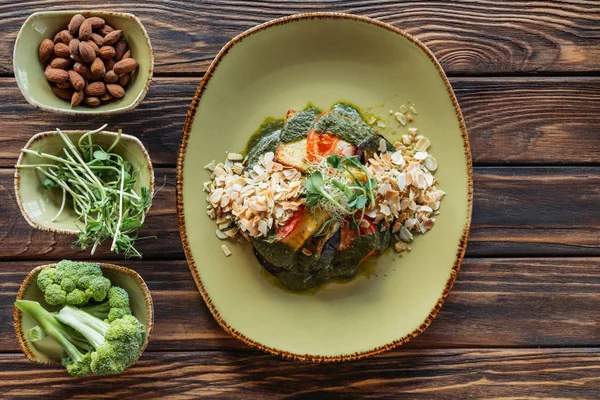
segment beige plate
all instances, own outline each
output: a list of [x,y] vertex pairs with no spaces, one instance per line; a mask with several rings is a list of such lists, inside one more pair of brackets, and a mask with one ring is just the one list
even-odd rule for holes
[[[48,11],[34,13],[26,20],[18,34],[14,47],[13,58],[13,68],[18,85],[26,100],[35,107],[43,110],[60,113],[84,115],[108,115],[126,112],[135,108],[142,101],[146,94],[152,79],[154,61],[152,49],[148,35],[140,20],[132,14],[118,12],[94,10],[72,10],[70,11]],[[96,107],[90,107],[83,104],[72,109],[69,102],[56,96],[52,91],[50,85],[43,74],[45,67],[38,59],[38,48],[43,39],[52,39],[57,32],[66,28],[72,16],[79,13],[86,17],[95,16],[101,17],[109,24],[115,28],[123,31],[123,37],[127,42],[133,57],[138,61],[139,67],[132,75],[132,80],[126,88],[126,95],[120,99],[111,101]]]
[[[454,281],[464,254],[470,222],[472,197],[471,159],[465,125],[455,97],[443,71],[431,52],[416,39],[393,27],[371,19],[349,15],[317,13],[282,18],[254,28],[235,38],[223,48],[208,70],[197,91],[188,114],[180,149],[177,179],[177,200],[181,235],[191,270],[204,300],[221,326],[237,338],[271,353],[298,359],[317,361],[350,360],[382,352],[407,341],[423,331],[437,314]],[[432,141],[431,151],[441,166],[436,173],[447,196],[442,202],[441,213],[432,231],[414,241],[413,251],[400,257],[390,250],[369,264],[374,274],[360,276],[348,283],[329,283],[311,295],[299,295],[284,291],[266,279],[248,244],[227,243],[233,254],[226,258],[219,247],[224,243],[215,236],[215,224],[207,217],[202,182],[210,179],[203,167],[213,159],[224,160],[227,151],[240,151],[266,116],[283,117],[289,108],[303,108],[309,101],[324,109],[341,100],[349,101],[382,117],[388,127],[407,132],[391,120],[388,109],[396,110],[410,99],[416,107],[415,126]]]
[[[147,327],[147,339],[140,353],[140,357],[149,342],[154,320],[152,299],[149,291],[143,279],[133,270],[116,265],[100,263],[104,276],[111,280],[112,284],[123,288],[128,292],[133,315],[143,324]],[[34,319],[24,314],[15,306],[14,311],[14,327],[19,344],[23,352],[30,361],[45,364],[60,365],[62,347],[51,338],[47,338],[42,341],[35,343],[30,342],[25,333],[29,329],[37,325]],[[46,305],[43,294],[37,285],[37,276],[41,269],[55,266],[56,264],[37,266],[27,276],[20,287],[16,300],[31,300],[40,302],[42,306],[50,311],[57,311],[60,307]]]
[[[66,208],[58,219],[53,222],[52,220],[60,208],[63,193],[59,190],[47,190],[42,187],[43,176],[34,169],[24,169],[16,168],[14,182],[16,198],[21,212],[24,217],[31,226],[38,229],[63,234],[77,234],[84,228],[83,223],[74,221],[78,217],[73,210]],[[113,151],[141,169],[141,176],[134,185],[134,189],[138,190],[142,185],[148,188],[151,194],[154,190],[154,173],[150,158],[145,148],[139,139],[130,135],[122,134],[121,139]],[[36,151],[41,151],[55,155],[61,154],[65,144],[56,131],[36,133],[26,144],[24,148]],[[103,131],[93,135],[93,142],[106,149],[112,144],[117,136],[116,132]],[[53,163],[46,159],[27,154],[21,153],[16,165],[28,164]],[[68,135],[75,144],[85,131],[62,131]]]

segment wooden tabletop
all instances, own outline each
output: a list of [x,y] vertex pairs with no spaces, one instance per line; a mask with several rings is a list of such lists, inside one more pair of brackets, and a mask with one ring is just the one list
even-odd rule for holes
[[[298,398],[353,398],[357,397],[422,398],[599,398],[600,388],[600,2],[585,1],[503,2],[476,0],[466,2],[422,1],[200,1],[157,0],[138,2],[6,1],[0,0],[0,312],[0,397],[125,397]],[[175,163],[182,127],[195,89],[214,56],[229,39],[252,26],[281,16],[310,11],[341,11],[372,17],[400,28],[417,37],[433,51],[450,78],[466,120],[474,163],[474,213],[467,254],[453,289],[437,318],[423,334],[400,348],[373,358],[338,364],[316,364],[286,361],[250,348],[226,334],[211,317],[194,284],[180,243],[175,206]],[[64,258],[89,258],[89,253],[71,248],[73,238],[33,230],[19,213],[13,189],[13,168],[20,149],[34,133],[55,128],[88,129],[105,123],[141,138],[155,163],[157,182],[167,181],[156,197],[144,233],[161,238],[138,243],[144,261],[124,260],[102,248],[94,260],[111,260],[139,271],[151,290],[155,306],[155,326],[151,342],[138,363],[119,377],[71,378],[61,369],[30,364],[19,350],[12,325],[13,302],[20,283],[34,266]],[[67,117],[37,110],[27,103],[17,88],[12,69],[12,48],[20,26],[32,12],[80,8],[125,11],[138,15],[148,31],[155,51],[155,76],[146,99],[132,112],[114,117]]]

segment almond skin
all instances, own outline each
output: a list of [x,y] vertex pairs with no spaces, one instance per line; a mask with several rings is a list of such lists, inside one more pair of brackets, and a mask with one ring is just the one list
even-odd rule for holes
[[74,92],[71,98],[71,107],[75,107],[81,103],[84,100],[85,96],[83,90],[79,90]]
[[125,91],[120,85],[114,84],[108,84],[107,83],[106,88],[111,95],[116,98],[120,98],[124,96],[125,95]]
[[68,71],[69,79],[72,85],[75,90],[79,91],[83,90],[86,84],[84,78],[78,73],[72,70]]
[[71,56],[77,55],[78,57],[79,53],[79,47],[80,41],[77,39],[73,39],[69,44],[69,48]]
[[80,27],[79,30],[79,40],[83,41],[85,40],[89,40],[91,37],[92,32],[92,28],[90,23],[88,19],[87,19],[82,22]]
[[104,40],[102,36],[96,33],[92,33],[91,36],[91,40],[99,47],[100,47],[104,45]]
[[95,53],[98,54],[99,52],[99,47],[93,41],[89,40],[85,42],[87,44],[94,49]]
[[83,102],[86,104],[94,107],[99,105],[101,104],[101,100],[97,97],[91,97],[89,96],[84,98]]
[[119,76],[112,70],[110,70],[105,74],[104,79],[104,81],[109,84],[111,84],[115,83],[119,80]]
[[73,35],[67,30],[63,30],[59,32],[59,35],[60,39],[63,43],[68,45],[73,38]]
[[114,97],[109,93],[107,93],[103,95],[100,98],[100,100],[104,101],[108,101],[113,99]]
[[56,83],[61,83],[66,81],[69,77],[68,72],[62,69],[60,69],[50,68],[45,71],[44,74],[47,80]]
[[119,77],[118,84],[123,87],[126,87],[130,81],[130,75],[128,74],[121,74]]
[[71,82],[67,80],[67,81],[61,83],[57,83],[56,86],[57,87],[63,89],[67,89],[72,88],[72,86]]
[[115,30],[113,31],[108,33],[104,38],[104,44],[109,45],[111,45],[115,43],[120,39],[122,32],[121,30]]
[[99,50],[99,57],[104,60],[112,59],[115,56],[116,52],[113,46],[102,46]]
[[70,101],[72,97],[73,91],[72,89],[63,89],[56,87],[52,87],[53,92],[59,97]]
[[106,87],[104,83],[105,82],[98,81],[97,82],[93,82],[87,85],[84,90],[86,95],[94,97],[101,96],[106,93]]
[[71,64],[71,59],[69,58],[57,57],[52,60],[50,64],[51,68],[54,68],[66,70]]
[[77,35],[79,32],[80,27],[83,22],[84,20],[85,22],[85,18],[84,16],[80,14],[75,14],[71,19],[68,25],[68,31],[73,35]]
[[88,66],[84,64],[78,62],[73,65],[73,71],[77,72],[80,75],[85,79],[88,80],[93,80],[98,78],[93,74]]
[[104,64],[100,58],[95,58],[90,67],[91,72],[95,75],[103,77],[105,74],[105,68]]
[[114,59],[109,59],[104,61],[105,67],[107,71],[113,70],[115,63]]
[[54,43],[52,40],[48,39],[44,39],[41,43],[38,50],[38,53],[40,61],[44,62],[48,61],[53,54],[54,52]]
[[97,30],[100,35],[104,37],[105,36],[109,33],[115,30],[114,29],[111,25],[105,24]]
[[114,46],[116,54],[115,55],[115,59],[116,61],[120,61],[122,59],[123,55],[127,50],[127,43],[123,40],[119,40]]
[[131,58],[126,58],[116,63],[113,69],[117,74],[128,73],[132,72],[138,68],[138,63],[135,59]]
[[90,24],[92,29],[96,29],[99,28],[105,24],[105,20],[99,17],[90,17],[86,19]]
[[127,50],[123,55],[121,59],[123,60],[124,59],[131,58],[131,51],[129,50]]
[[54,54],[58,57],[69,57],[70,55],[69,47],[65,44],[61,42],[54,44]]
[[79,53],[81,57],[85,62],[89,63],[93,62],[96,57],[96,55],[95,51],[91,45],[90,45],[86,42],[81,42],[79,45]]

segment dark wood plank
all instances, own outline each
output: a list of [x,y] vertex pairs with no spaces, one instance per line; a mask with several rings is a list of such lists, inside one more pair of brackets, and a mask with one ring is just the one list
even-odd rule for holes
[[[466,259],[451,293],[435,321],[424,333],[404,347],[409,348],[577,346],[600,346],[600,309],[596,306],[600,300],[600,274],[598,268],[600,258],[557,258],[553,259]],[[247,346],[225,333],[215,322],[200,297],[185,261],[124,261],[118,263],[134,269],[144,278],[152,293],[155,312],[155,327],[148,351],[235,350],[250,350]],[[19,352],[12,325],[12,305],[21,282],[30,270],[44,261],[34,262],[1,262],[0,268],[0,322],[0,352]]]
[[[600,184],[600,167],[526,167],[522,168],[480,167],[475,169],[474,212],[470,239],[467,254],[471,256],[536,256],[553,255],[586,256],[600,255],[600,192],[596,189]],[[13,193],[13,170],[0,169],[0,239],[3,245],[0,249],[0,259],[57,259],[63,257],[89,257],[88,252],[70,248],[73,236],[56,235],[31,229],[20,214]],[[166,185],[157,195],[147,221],[147,228],[141,232],[145,235],[157,235],[159,239],[148,239],[140,242],[138,247],[147,258],[184,258],[178,232],[175,202],[175,174],[173,169],[158,168],[156,172],[157,181],[161,182],[166,177]],[[95,255],[96,259],[122,259],[102,247]]]
[[0,74],[12,74],[11,60],[13,44],[20,27],[28,15],[36,11],[61,10],[72,8],[103,9],[132,12],[142,20],[148,31],[155,51],[157,73],[202,74],[221,47],[234,36],[255,25],[276,18],[302,12],[321,11],[347,12],[372,17],[399,27],[414,35],[430,47],[449,74],[466,74],[560,72],[580,72],[597,71],[600,64],[600,32],[596,29],[600,20],[600,11],[594,2],[566,1],[560,2],[546,1],[536,2],[500,3],[483,0],[459,3],[450,3],[443,1],[346,1],[332,0],[324,2],[304,1],[287,2],[269,1],[238,2],[234,0],[218,1],[147,1],[142,3],[130,2],[126,4],[113,0],[102,2],[85,2],[36,0],[27,3],[17,2],[4,4],[0,10]]
[[[600,78],[452,78],[452,82],[462,108],[469,133],[474,165],[578,164],[599,164],[600,157]],[[156,166],[174,166],[184,121],[199,79],[158,78],[154,80],[145,101],[133,112],[112,117],[70,117],[68,121],[63,116],[40,111],[28,105],[20,93],[13,78],[0,78],[0,96],[4,100],[0,105],[0,113],[3,117],[4,130],[0,138],[0,167],[13,167],[23,145],[35,133],[60,127],[64,129],[90,129],[108,122],[111,129],[122,128],[125,132],[139,137],[148,149]]]
[[578,349],[514,349],[426,350],[398,351],[352,363],[330,364],[315,364],[286,361],[254,352],[247,354],[217,352],[199,353],[146,353],[136,365],[118,377],[69,378],[60,368],[42,367],[29,363],[20,355],[0,355],[0,369],[4,370],[0,395],[13,396],[66,398],[72,396],[80,398],[113,398],[165,396],[249,399],[266,398],[310,399],[317,398],[399,398],[422,399],[492,398],[596,398],[600,387],[600,349],[596,348]]

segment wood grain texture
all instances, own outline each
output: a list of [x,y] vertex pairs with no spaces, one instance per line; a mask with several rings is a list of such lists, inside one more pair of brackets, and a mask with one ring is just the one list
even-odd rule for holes
[[327,398],[356,399],[360,398],[429,399],[498,398],[506,399],[543,398],[576,398],[595,399],[600,389],[600,348],[583,348],[579,349],[483,349],[461,350],[400,350],[356,362],[337,364],[314,364],[285,361],[255,352],[247,354],[235,354],[220,352],[146,353],[136,365],[119,377],[70,378],[61,369],[36,366],[26,361],[22,355],[0,355],[3,384],[0,388],[0,394],[10,397],[13,393],[31,397],[48,396],[62,398],[73,396],[80,398],[124,398],[133,397],[156,398],[158,394],[182,398],[257,399],[304,399]]
[[[600,165],[600,78],[570,78],[455,78],[451,79],[466,121],[475,165]],[[21,149],[33,134],[59,127],[65,129],[88,129],[108,123],[111,129],[123,128],[125,132],[139,137],[148,149],[155,166],[174,166],[187,111],[199,82],[199,78],[159,78],[154,80],[145,101],[133,112],[112,117],[71,117],[66,121],[64,116],[40,111],[26,103],[13,78],[0,78],[0,113],[3,117],[4,129],[0,139],[0,167],[13,167]]]
[[[433,324],[421,335],[403,347],[409,348],[494,347],[600,346],[600,310],[597,306],[600,301],[600,258],[512,259],[486,259],[465,259],[453,289]],[[144,279],[152,293],[155,313],[155,324],[148,351],[239,350],[247,351],[251,349],[224,332],[214,320],[200,297],[185,261],[119,261],[119,264],[135,269]],[[0,262],[0,334],[0,352],[18,352],[19,348],[11,325],[13,304],[20,284],[30,270],[45,261],[32,262]]]
[[[597,189],[600,185],[600,167],[524,167],[520,168],[480,167],[475,169],[474,180],[474,206],[471,231],[467,252],[468,256],[507,256],[580,255],[600,256],[600,193]],[[0,259],[59,259],[65,257],[90,258],[86,251],[71,248],[74,236],[51,234],[33,229],[26,222],[19,212],[14,195],[12,170],[0,168],[0,241]],[[139,241],[137,247],[147,259],[184,258],[178,231],[175,202],[175,170],[160,168],[155,170],[158,186],[166,179],[166,185],[156,196],[147,220],[147,228],[140,233],[144,236],[158,235],[159,239],[148,239]],[[120,259],[123,257],[110,253],[106,246],[101,246],[95,255],[96,259]]]
[[346,12],[375,18],[400,28],[415,36],[429,46],[449,74],[459,74],[581,72],[598,71],[600,63],[600,9],[596,3],[583,1],[495,2],[490,0],[453,3],[442,1],[352,1],[332,0],[323,2],[307,1],[281,2],[272,0],[262,1],[197,1],[159,0],[123,3],[115,0],[101,2],[36,0],[24,3],[18,2],[4,4],[0,10],[0,75],[12,74],[11,58],[13,45],[20,26],[29,15],[36,11],[75,9],[107,9],[134,13],[140,18],[148,31],[155,51],[157,74],[202,74],[222,46],[236,35],[256,25],[276,18],[298,13],[318,11]]

